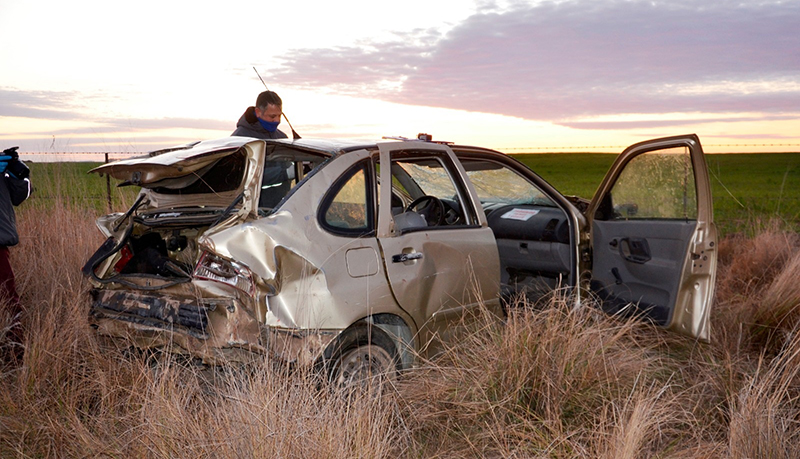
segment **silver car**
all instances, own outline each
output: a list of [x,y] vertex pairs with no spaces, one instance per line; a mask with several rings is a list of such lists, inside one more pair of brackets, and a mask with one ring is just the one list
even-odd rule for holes
[[693,134],[643,142],[627,148],[616,160],[591,202],[564,196],[524,165],[503,153],[483,148],[422,141],[263,140],[235,137],[206,141],[94,168],[142,191],[129,211],[100,217],[98,226],[108,239],[83,267],[92,284],[90,321],[99,333],[119,337],[141,348],[162,347],[212,362],[249,359],[260,355],[302,365],[321,365],[342,384],[368,374],[412,367],[416,355],[433,355],[458,332],[458,325],[487,312],[498,317],[521,295],[532,303],[562,288],[578,303],[586,295],[596,295],[608,313],[637,314],[661,326],[706,342],[709,338],[709,310],[716,268],[716,235],[707,170],[699,139]]

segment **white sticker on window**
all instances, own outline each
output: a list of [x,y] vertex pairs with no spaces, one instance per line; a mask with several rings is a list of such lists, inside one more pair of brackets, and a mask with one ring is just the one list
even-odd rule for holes
[[502,215],[501,218],[506,219],[511,219],[515,220],[526,221],[532,217],[538,214],[540,211],[536,209],[525,209],[515,208]]

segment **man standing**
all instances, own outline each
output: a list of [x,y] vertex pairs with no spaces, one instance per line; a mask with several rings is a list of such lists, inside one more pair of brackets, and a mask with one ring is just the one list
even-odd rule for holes
[[[282,115],[282,100],[275,92],[267,90],[259,94],[255,106],[248,107],[237,123],[237,127],[231,136],[243,136],[264,139],[279,139],[288,138],[286,134],[277,129]],[[272,209],[283,199],[292,186],[295,176],[293,168],[293,163],[284,161],[265,161],[261,190],[259,200],[259,208]]]
[[21,322],[22,309],[16,288],[14,274],[10,264],[8,247],[16,245],[20,240],[16,229],[16,220],[13,207],[19,205],[31,195],[32,188],[29,176],[29,169],[19,160],[17,152],[18,146],[3,151],[0,157],[0,306],[10,320],[10,326],[7,330],[7,338],[12,348],[12,354],[18,359],[22,357],[23,330]]
[[282,100],[275,92],[267,90],[259,94],[255,106],[248,107],[238,121],[236,130],[230,135],[235,136],[242,136],[259,138],[264,139],[272,139],[287,138],[286,134],[277,129],[281,119],[282,111]]

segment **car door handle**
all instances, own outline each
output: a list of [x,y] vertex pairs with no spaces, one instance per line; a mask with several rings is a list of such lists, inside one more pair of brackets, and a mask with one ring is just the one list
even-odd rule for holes
[[619,242],[619,251],[621,256],[628,261],[639,264],[643,264],[651,260],[651,254],[648,242],[643,238],[622,238]]
[[397,254],[392,256],[392,263],[398,263],[421,259],[423,258],[423,254],[418,252],[410,252],[412,253]]

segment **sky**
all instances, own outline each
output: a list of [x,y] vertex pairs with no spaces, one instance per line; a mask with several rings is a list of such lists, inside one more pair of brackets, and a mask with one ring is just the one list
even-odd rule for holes
[[[381,2],[373,0],[311,1],[229,1],[225,2],[0,0],[0,147],[20,146],[20,152],[116,152],[129,154],[230,135],[243,112],[264,88],[253,68],[284,101],[284,113],[301,137],[374,139],[430,133],[435,139],[494,148],[507,152],[616,151],[644,139],[697,132],[707,152],[800,151],[800,0],[685,0],[663,1],[611,0],[516,1],[464,0]],[[280,128],[289,131],[285,118]]]

